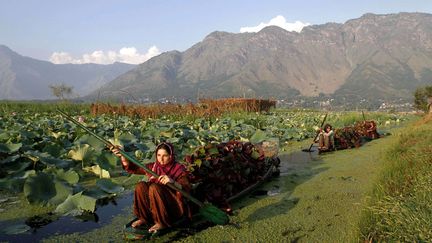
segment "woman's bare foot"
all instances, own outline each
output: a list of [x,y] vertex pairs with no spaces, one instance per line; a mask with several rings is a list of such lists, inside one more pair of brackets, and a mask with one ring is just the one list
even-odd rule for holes
[[148,231],[151,233],[155,233],[159,230],[163,229],[164,228],[161,224],[157,223],[150,228],[149,229]]
[[130,225],[134,228],[137,228],[145,224],[145,221],[143,220],[139,219],[135,221]]

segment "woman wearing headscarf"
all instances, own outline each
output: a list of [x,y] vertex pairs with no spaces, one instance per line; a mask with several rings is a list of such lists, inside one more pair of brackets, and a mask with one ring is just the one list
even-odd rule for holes
[[128,172],[134,174],[144,174],[148,176],[148,182],[141,181],[137,184],[135,189],[133,205],[133,210],[138,219],[131,224],[133,228],[146,225],[151,226],[148,231],[152,233],[167,227],[171,227],[173,223],[184,217],[190,217],[189,209],[181,193],[165,185],[172,183],[178,188],[182,189],[188,193],[191,187],[188,178],[187,172],[185,166],[176,162],[172,145],[168,143],[162,143],[157,146],[155,151],[156,161],[145,165],[146,167],[156,173],[160,177],[155,177],[148,173],[142,168],[130,162],[120,154],[117,148],[111,149],[116,156],[120,157],[123,168]]

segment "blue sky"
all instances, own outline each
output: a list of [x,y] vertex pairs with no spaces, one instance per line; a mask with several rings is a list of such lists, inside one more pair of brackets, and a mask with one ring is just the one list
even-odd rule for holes
[[347,20],[357,18],[366,13],[383,14],[405,12],[419,12],[432,13],[432,0],[364,0],[360,1],[336,0],[304,0],[300,1],[278,0],[257,1],[249,0],[220,0],[216,1],[192,0],[51,0],[0,0],[0,43],[9,47],[22,55],[44,60],[79,63],[93,61],[93,62],[108,63],[112,60],[119,60],[139,62],[164,51],[176,50],[183,51],[200,41],[207,35],[215,30],[237,33],[244,27],[252,27],[267,23],[279,16],[279,22],[284,20],[288,24],[298,21],[305,24],[323,24],[329,22],[343,23]]

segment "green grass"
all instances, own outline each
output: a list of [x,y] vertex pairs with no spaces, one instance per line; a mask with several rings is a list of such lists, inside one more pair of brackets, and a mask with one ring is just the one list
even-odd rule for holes
[[421,125],[400,136],[400,141],[386,154],[386,167],[373,194],[371,202],[360,223],[362,236],[366,240],[390,242],[400,241],[405,242],[426,242],[432,240],[432,192],[432,123]]

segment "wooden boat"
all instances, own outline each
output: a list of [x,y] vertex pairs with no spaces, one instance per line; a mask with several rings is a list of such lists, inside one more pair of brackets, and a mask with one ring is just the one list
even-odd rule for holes
[[[125,240],[143,240],[158,237],[166,234],[172,231],[187,227],[192,228],[198,228],[203,225],[212,225],[197,213],[192,216],[192,220],[188,219],[182,219],[175,223],[173,227],[167,228],[159,231],[155,233],[148,233],[148,227],[142,226],[144,227],[134,228],[130,225],[138,219],[136,218],[127,223],[124,227],[123,234]],[[230,197],[226,200],[229,204],[251,193],[266,181],[275,176],[279,175],[278,167],[280,162],[279,158],[275,157],[275,158],[278,163],[274,163],[275,159],[271,164],[269,164],[268,169],[264,174],[261,179],[257,181],[253,184],[234,195]]]

